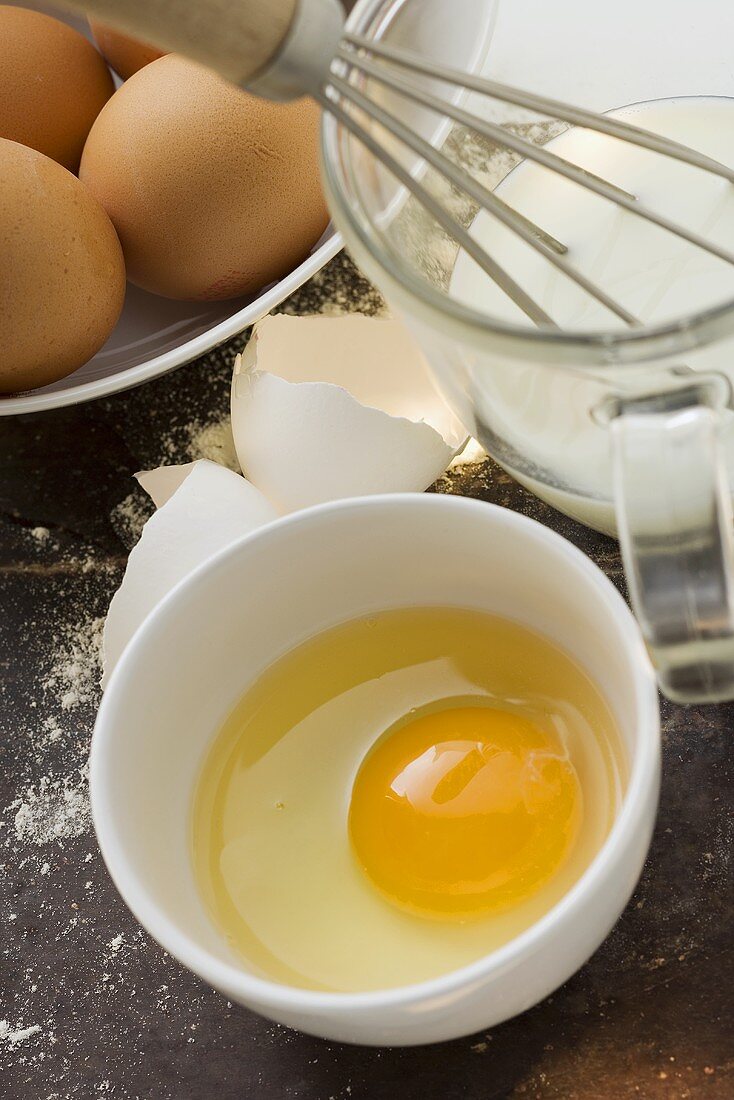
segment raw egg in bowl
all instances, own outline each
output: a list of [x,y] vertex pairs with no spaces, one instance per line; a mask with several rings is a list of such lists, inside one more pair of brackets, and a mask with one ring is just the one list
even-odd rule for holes
[[655,814],[659,776],[659,722],[654,677],[634,620],[620,595],[588,559],[563,539],[528,519],[483,503],[445,496],[393,495],[322,505],[274,522],[221,553],[173,590],[139,629],[111,676],[95,728],[91,761],[92,807],[100,846],[115,882],[138,919],[167,950],[231,999],[283,1023],[330,1039],[387,1045],[435,1042],[491,1026],[531,1006],[568,978],[598,946],[626,904],[644,862]]

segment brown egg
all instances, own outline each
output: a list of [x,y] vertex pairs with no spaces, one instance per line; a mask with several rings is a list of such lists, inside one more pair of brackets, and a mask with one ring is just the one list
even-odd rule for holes
[[253,292],[286,274],[305,258],[327,225],[328,215],[320,184],[318,157],[319,110],[310,99],[279,105],[249,96],[206,70],[170,54],[141,69],[116,92],[94,124],[83,153],[80,176],[107,211],[119,235],[130,280],[149,291],[176,299],[226,299]]
[[110,66],[125,80],[149,63],[163,56],[164,52],[155,47],[139,41],[96,21],[89,19],[89,25],[98,47]]
[[103,59],[87,39],[69,26],[44,14],[19,7],[0,5],[0,137],[22,143],[47,155],[72,171],[77,170],[85,140],[95,118],[115,89],[112,77]]
[[75,176],[47,157],[20,144],[0,138],[0,393],[10,393],[49,384],[69,374],[90,359],[108,338],[121,311],[125,290],[125,276],[122,252],[112,224],[102,208]]

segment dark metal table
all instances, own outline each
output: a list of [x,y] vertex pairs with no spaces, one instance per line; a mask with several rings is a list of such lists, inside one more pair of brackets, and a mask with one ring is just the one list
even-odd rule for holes
[[[142,932],[115,892],[96,849],[86,797],[85,763],[97,699],[99,625],[149,506],[130,478],[137,469],[199,456],[228,457],[226,418],[232,353],[230,346],[141,389],[80,407],[0,422],[0,1061],[0,1093],[9,1100],[63,1100],[109,1096],[117,1100],[216,1100],[303,1098],[309,1100],[495,1100],[506,1097],[600,1100],[734,1097],[730,871],[734,706],[681,709],[664,704],[665,755],[661,813],[650,859],[635,896],[608,941],[581,972],[538,1008],[490,1032],[432,1048],[374,1050],[328,1044],[285,1030],[228,1003],[179,966]],[[448,474],[437,489],[493,501],[533,516],[559,531],[587,552],[618,585],[623,586],[616,546],[539,503],[488,461]],[[313,312],[325,307],[379,309],[378,299],[341,256],[288,305],[292,312]]]

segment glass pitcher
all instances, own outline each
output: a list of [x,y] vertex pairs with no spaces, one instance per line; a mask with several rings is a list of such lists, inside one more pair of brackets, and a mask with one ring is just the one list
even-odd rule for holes
[[[734,554],[732,516],[734,473],[734,421],[731,384],[734,379],[734,299],[651,328],[572,334],[505,322],[453,299],[448,290],[458,254],[429,217],[413,222],[403,216],[412,201],[348,132],[329,117],[324,124],[325,175],[335,218],[354,257],[417,336],[448,401],[492,456],[521,483],[558,508],[591,527],[619,536],[633,604],[666,696],[682,702],[734,699]],[[731,49],[734,38],[734,6],[730,0],[623,0],[591,9],[585,0],[514,0],[500,4],[484,74],[509,84],[600,111],[671,96],[734,96]],[[360,0],[349,24],[358,33],[406,43],[412,21],[439,60],[447,10],[444,0]],[[476,170],[476,151],[454,131],[448,139],[453,159]],[[498,183],[512,166],[500,158],[498,165],[482,164],[483,182]],[[406,104],[375,86],[368,90],[402,118]],[[459,22],[470,14],[461,0],[452,0],[451,18]],[[525,130],[542,141],[558,131]],[[421,171],[414,159],[406,166]]]

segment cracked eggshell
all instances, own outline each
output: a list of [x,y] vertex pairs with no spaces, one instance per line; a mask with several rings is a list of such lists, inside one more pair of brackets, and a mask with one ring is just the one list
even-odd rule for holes
[[127,644],[147,616],[178,582],[222,549],[275,518],[277,513],[259,491],[239,474],[210,461],[202,460],[182,466],[165,467],[136,475],[159,509],[146,523],[139,541],[130,554],[123,582],[111,601],[103,633],[104,686]]
[[276,315],[259,322],[243,355],[236,359],[232,390],[232,427],[238,459],[246,476],[283,513],[323,502],[358,495],[425,490],[441,475],[468,437],[433,385],[425,360],[404,327],[398,321],[352,315],[343,317],[295,317]]

